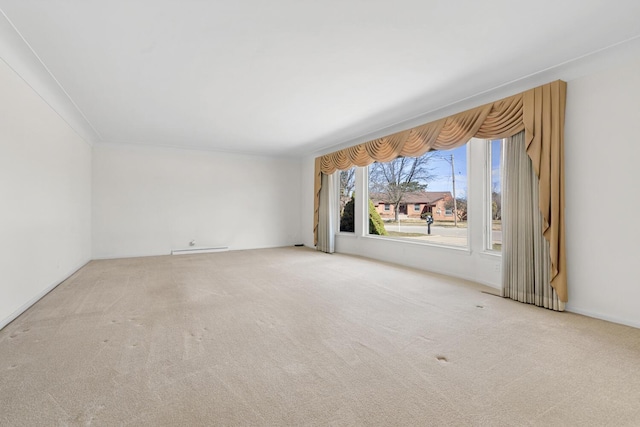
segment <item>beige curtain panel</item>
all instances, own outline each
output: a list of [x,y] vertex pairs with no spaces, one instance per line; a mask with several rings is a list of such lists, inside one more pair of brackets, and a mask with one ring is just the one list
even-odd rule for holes
[[566,305],[559,300],[557,293],[550,284],[550,257],[549,244],[542,232],[542,216],[538,207],[539,193],[537,176],[533,168],[532,162],[527,154],[523,131],[509,138],[504,148],[504,164],[502,186],[502,258],[503,296],[522,302],[558,311],[564,311]]
[[376,161],[385,162],[400,156],[419,156],[431,150],[450,149],[463,145],[472,138],[495,139],[511,137],[524,129],[527,151],[539,181],[539,207],[543,217],[543,234],[550,244],[551,274],[551,284],[563,302],[567,301],[564,207],[564,124],[566,93],[566,82],[556,81],[510,97],[432,122],[316,158],[314,216],[314,240],[317,245],[317,235],[319,200],[322,173],[329,174],[355,166],[364,167]]
[[317,250],[327,253],[334,253],[335,241],[335,227],[334,220],[337,207],[337,197],[333,190],[334,184],[333,175],[322,174],[320,197],[320,203],[318,229],[318,235]]

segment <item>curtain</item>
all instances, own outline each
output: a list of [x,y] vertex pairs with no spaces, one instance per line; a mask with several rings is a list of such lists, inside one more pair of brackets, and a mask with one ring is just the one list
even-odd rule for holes
[[417,157],[431,150],[445,150],[454,148],[464,145],[473,137],[499,139],[514,135],[525,128],[524,115],[524,93],[489,104],[407,130],[319,157],[321,172],[328,175],[338,170],[344,170],[354,166],[367,166],[375,161],[386,162],[401,156]]
[[333,253],[335,245],[335,235],[336,229],[335,225],[337,208],[336,203],[335,183],[334,174],[328,175],[322,174],[321,181],[319,218],[318,229],[318,235],[317,250],[328,253]]
[[314,220],[313,224],[314,240],[314,245],[318,246],[318,239],[319,211],[319,207],[320,193],[322,186],[322,177],[323,173],[321,172],[320,163],[320,158],[315,158],[314,183]]
[[316,181],[314,207],[314,241],[318,240],[318,216],[321,176],[356,166],[364,167],[376,161],[385,162],[400,156],[419,156],[431,150],[455,148],[465,144],[470,138],[497,139],[510,137],[524,130],[526,152],[531,159],[538,183],[538,206],[542,216],[541,232],[549,243],[551,282],[561,301],[567,302],[564,208],[564,123],[566,92],[566,82],[556,81],[510,97],[419,126],[318,157],[316,161]]
[[538,206],[539,191],[538,180],[531,159],[527,156],[524,131],[508,139],[504,146],[502,189],[503,198],[502,202],[502,266],[503,296],[519,301],[559,311],[564,311],[564,304],[560,301],[557,293],[550,284],[551,271],[549,243],[543,236],[543,218]]

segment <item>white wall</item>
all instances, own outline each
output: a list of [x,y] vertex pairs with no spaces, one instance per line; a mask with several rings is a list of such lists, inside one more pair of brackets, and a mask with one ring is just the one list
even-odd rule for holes
[[[640,177],[638,173],[640,108],[640,54],[635,54],[633,59],[610,61],[616,65],[606,66],[607,55],[601,62],[592,62],[581,68],[574,64],[564,74],[555,69],[553,77],[568,81],[566,128],[566,207],[569,297],[567,310],[621,323],[640,327],[640,281],[637,268],[640,257],[640,222],[636,218],[636,212],[640,212]],[[500,287],[499,260],[482,252],[478,242],[482,237],[477,230],[471,235],[471,252],[387,241],[377,238],[337,235],[336,250],[469,279],[495,287]],[[305,245],[313,246],[312,224],[313,206],[313,158],[317,153],[303,161],[302,230]],[[477,176],[478,170],[471,170],[470,186]],[[470,189],[469,197],[475,199],[477,190]],[[424,117],[423,123],[440,117]],[[507,94],[499,92],[493,99],[498,99]],[[471,156],[479,155],[472,146]],[[458,111],[474,106],[468,103]],[[485,93],[483,102],[490,101]]]
[[128,145],[100,145],[94,145],[93,166],[93,258],[105,258],[169,254],[172,250],[188,248],[191,240],[196,240],[196,247],[212,247],[227,246],[232,250],[292,245],[300,241],[300,160],[232,154],[228,153],[158,148]]
[[639,172],[640,146],[640,57],[630,63],[568,82],[565,146],[566,170],[566,207],[569,298],[568,310],[640,327],[640,280],[638,270],[640,259],[640,221],[637,216],[640,211],[640,176]]
[[91,255],[91,148],[4,62],[0,60],[0,294],[0,328],[89,260]]

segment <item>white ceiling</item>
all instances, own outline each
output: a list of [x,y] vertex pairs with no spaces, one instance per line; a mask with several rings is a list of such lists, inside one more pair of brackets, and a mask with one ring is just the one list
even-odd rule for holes
[[526,1],[502,0],[393,0],[270,0],[205,1],[201,0],[123,0],[101,1],[73,0],[0,0],[6,27],[15,33],[10,37],[5,29],[3,52],[29,51],[32,63],[23,69],[3,58],[26,79],[38,67],[44,70],[51,95],[50,105],[69,104],[68,121],[93,142],[130,143],[270,154],[302,154],[333,146],[589,54],[640,36],[640,0],[548,0]]

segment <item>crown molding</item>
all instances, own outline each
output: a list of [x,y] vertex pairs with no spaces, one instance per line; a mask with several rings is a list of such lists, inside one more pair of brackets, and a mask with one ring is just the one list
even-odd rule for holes
[[63,87],[38,56],[26,40],[0,8],[0,58],[47,104],[86,142],[91,145],[101,139],[100,135]]
[[563,80],[569,83],[582,77],[621,65],[640,57],[640,36],[636,36],[623,41],[572,59],[553,66],[476,93],[426,112],[422,112],[394,124],[384,126],[372,131],[337,142],[329,139],[324,139],[308,145],[301,155],[305,157],[316,157],[379,138],[436,120],[501,99],[556,80]]

